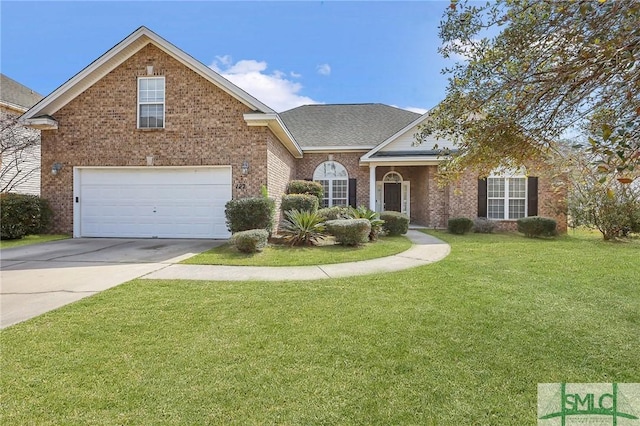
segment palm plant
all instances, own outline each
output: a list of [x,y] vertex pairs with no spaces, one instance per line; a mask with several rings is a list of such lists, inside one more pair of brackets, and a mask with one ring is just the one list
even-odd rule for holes
[[366,219],[370,221],[371,226],[371,230],[369,236],[369,241],[376,241],[380,232],[382,231],[382,227],[384,223],[384,220],[381,220],[379,214],[365,206],[359,206],[358,208],[349,208],[349,217],[356,219]]
[[284,239],[292,246],[301,245],[316,245],[324,238],[325,227],[323,218],[315,212],[294,210],[285,211],[285,219],[281,228],[280,232],[284,235]]

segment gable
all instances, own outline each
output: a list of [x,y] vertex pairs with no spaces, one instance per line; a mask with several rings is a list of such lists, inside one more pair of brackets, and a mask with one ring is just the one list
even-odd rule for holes
[[208,67],[187,54],[145,27],[141,27],[130,35],[62,85],[25,113],[23,118],[27,120],[43,116],[52,116],[60,109],[146,46],[151,44],[163,51],[213,84],[247,106],[251,110],[266,113],[273,113],[273,110],[230,82]]
[[438,160],[441,155],[443,150],[456,151],[453,141],[442,139],[437,139],[431,136],[426,138],[418,145],[416,135],[419,131],[419,126],[425,123],[429,118],[427,113],[426,113],[398,131],[387,139],[371,150],[361,158],[361,162],[369,162],[378,159],[421,159]]

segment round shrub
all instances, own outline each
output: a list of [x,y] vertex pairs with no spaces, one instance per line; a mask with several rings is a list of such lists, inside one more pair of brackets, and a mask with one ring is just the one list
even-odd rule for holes
[[473,225],[473,229],[475,233],[487,233],[487,234],[491,233],[495,230],[496,224],[495,222],[483,217],[479,217],[474,220]]
[[270,233],[273,227],[275,211],[275,203],[273,199],[261,197],[251,197],[233,200],[226,203],[225,208],[226,223],[230,232],[235,233],[248,230],[257,229],[264,229]]
[[306,211],[315,213],[318,209],[319,203],[317,196],[306,194],[286,194],[282,196],[281,209],[284,212],[295,210],[302,211]]
[[10,193],[4,193],[0,195],[0,239],[19,239],[25,236],[44,232],[48,229],[52,222],[53,214],[47,201],[35,195],[18,194]]
[[557,234],[557,221],[551,218],[535,216],[528,217],[517,219],[517,231],[523,233],[526,237],[553,236]]
[[331,207],[322,208],[318,210],[318,214],[326,221],[328,220],[345,219],[349,218],[349,207],[343,206],[335,206]]
[[367,243],[369,240],[369,235],[371,231],[371,225],[368,219],[339,219],[325,222],[327,231],[334,236],[337,243],[349,246],[356,246]]
[[254,229],[250,230],[242,231],[233,234],[229,242],[238,249],[240,252],[249,253],[261,252],[267,244],[269,233],[264,229]]
[[468,233],[473,227],[474,223],[471,219],[463,217],[457,218],[452,218],[448,220],[447,227],[449,233],[461,235]]
[[380,219],[384,221],[383,229],[387,235],[394,236],[403,235],[408,232],[409,222],[409,217],[403,213],[392,211],[385,211],[380,214]]
[[384,221],[380,219],[380,215],[376,212],[372,210],[365,206],[360,206],[357,208],[349,208],[348,213],[351,218],[358,219],[366,219],[370,221],[371,229],[369,236],[369,241],[376,241],[380,232],[381,232]]
[[318,200],[322,200],[324,193],[323,187],[320,183],[312,181],[298,180],[294,180],[289,182],[286,191],[287,194],[305,194],[312,195],[318,198]]

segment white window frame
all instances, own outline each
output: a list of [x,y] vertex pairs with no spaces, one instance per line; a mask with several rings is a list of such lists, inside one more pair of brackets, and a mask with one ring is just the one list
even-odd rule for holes
[[[147,77],[138,77],[137,86],[137,129],[164,129],[166,121],[166,113],[165,109],[166,101],[166,81],[164,76],[151,76]],[[141,127],[141,107],[144,105],[162,105],[162,126],[154,127]],[[161,80],[162,82],[163,98],[161,102],[157,101],[141,101],[141,80]]]
[[[318,165],[315,170],[313,176],[313,180],[323,185],[324,191],[323,199],[321,203],[321,207],[345,206],[349,206],[349,177],[347,169],[340,163],[332,160],[328,160]],[[344,183],[346,190],[345,197],[335,197],[333,193],[334,189],[334,182]],[[326,173],[327,166],[332,165],[337,171],[337,173],[342,173],[344,170],[344,176],[330,175]]]
[[[527,217],[528,209],[528,183],[527,176],[520,171],[517,171],[521,173],[508,174],[508,173],[490,175],[487,179],[487,218],[491,220],[509,220],[514,221],[522,217]],[[504,181],[504,194],[500,197],[490,196],[490,179],[500,179]],[[511,217],[510,204],[510,200],[524,200],[524,214],[520,217]],[[502,217],[498,218],[490,216],[490,200],[503,200],[504,202]],[[514,180],[523,180],[524,184],[524,197],[514,197],[510,196],[510,186]]]

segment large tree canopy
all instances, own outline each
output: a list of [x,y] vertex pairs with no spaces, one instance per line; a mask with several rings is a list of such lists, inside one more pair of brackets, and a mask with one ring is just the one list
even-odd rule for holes
[[450,76],[446,99],[431,111],[431,120],[417,137],[422,138],[428,134],[454,140],[459,151],[443,169],[453,174],[471,166],[483,174],[502,163],[509,167],[555,151],[558,141],[569,136],[584,135],[590,141],[589,148],[599,155],[605,170],[615,173],[628,173],[637,176],[640,160],[640,0],[574,1],[500,0],[486,4],[452,1],[441,22],[440,34],[443,44],[440,50],[445,57],[458,60],[452,67],[443,71]]

